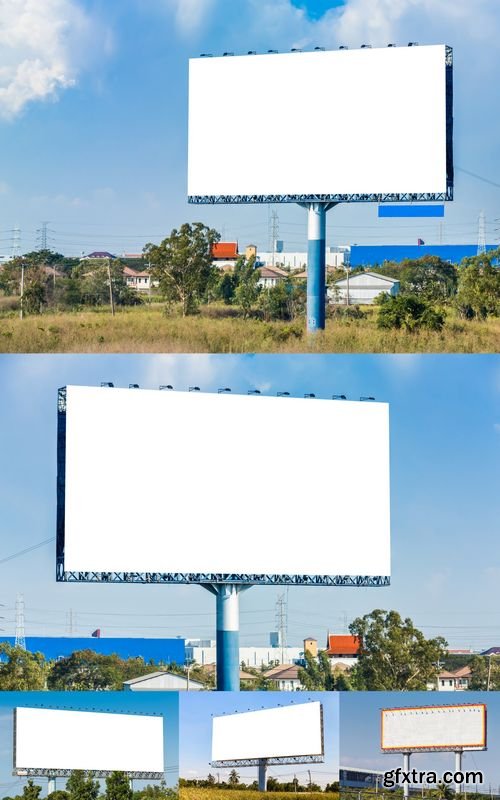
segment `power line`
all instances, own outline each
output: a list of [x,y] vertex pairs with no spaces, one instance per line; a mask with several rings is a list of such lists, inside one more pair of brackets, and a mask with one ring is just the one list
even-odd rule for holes
[[33,551],[55,540],[55,537],[51,537],[44,540],[35,545],[24,549],[1,559],[0,560],[0,564],[5,563],[11,560]]

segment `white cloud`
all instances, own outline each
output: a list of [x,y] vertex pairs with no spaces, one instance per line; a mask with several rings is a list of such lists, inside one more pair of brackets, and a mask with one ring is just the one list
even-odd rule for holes
[[176,25],[179,31],[182,35],[189,36],[198,33],[208,18],[216,3],[216,0],[167,0],[168,5],[171,9],[174,15]]
[[74,86],[88,49],[92,47],[100,47],[99,37],[93,39],[93,21],[74,0],[0,0],[0,116],[7,119],[16,118],[29,102],[55,98],[59,91]]

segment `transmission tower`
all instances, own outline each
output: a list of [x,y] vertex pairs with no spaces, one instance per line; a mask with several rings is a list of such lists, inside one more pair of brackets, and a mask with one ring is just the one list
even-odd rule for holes
[[477,255],[483,255],[486,251],[486,247],[485,224],[485,215],[484,211],[481,211],[479,216],[478,225],[478,242]]
[[287,648],[288,611],[287,604],[287,594],[283,593],[277,597],[275,620],[276,628],[279,632],[281,651],[281,664],[285,663],[285,656]]
[[11,244],[11,253],[12,257],[19,257],[21,250],[21,230],[19,227],[15,227],[11,232],[12,233]]
[[54,232],[48,229],[49,221],[42,221],[41,228],[37,229],[37,241],[39,245],[38,250],[43,251],[48,249],[49,239],[52,238],[48,235]]
[[15,615],[15,646],[20,648],[26,651],[25,632],[24,603],[24,598],[22,594],[18,594],[16,598]]
[[269,249],[272,254],[272,266],[274,267],[275,263],[276,245],[279,234],[279,220],[278,213],[269,204],[268,209],[268,227]]

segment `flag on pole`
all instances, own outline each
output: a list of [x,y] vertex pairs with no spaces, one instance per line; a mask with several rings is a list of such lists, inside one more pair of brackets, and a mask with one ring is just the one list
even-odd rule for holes
[[418,238],[417,243],[418,246],[421,246],[425,244],[424,240],[420,238]]
[[101,629],[96,629],[96,630],[92,632],[91,636],[95,638],[100,638],[101,636]]

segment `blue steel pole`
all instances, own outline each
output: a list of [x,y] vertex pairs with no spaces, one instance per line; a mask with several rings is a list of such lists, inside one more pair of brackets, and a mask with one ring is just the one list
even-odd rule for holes
[[217,627],[216,635],[217,655],[216,665],[217,683],[217,691],[239,691],[240,687],[239,646],[239,586],[232,584],[219,584],[217,588],[217,611],[216,615]]
[[316,202],[299,204],[308,209],[308,254],[307,277],[307,328],[309,332],[315,332],[325,328],[326,278],[326,212],[336,203]]

